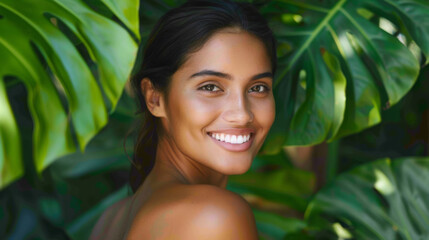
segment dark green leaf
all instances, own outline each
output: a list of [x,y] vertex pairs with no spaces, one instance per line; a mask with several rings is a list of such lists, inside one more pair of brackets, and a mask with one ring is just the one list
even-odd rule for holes
[[340,238],[340,234],[347,235],[357,239],[427,239],[429,235],[428,227],[429,223],[429,190],[427,186],[429,179],[429,158],[407,158],[392,160],[386,159],[366,164],[341,175],[331,184],[323,188],[310,203],[306,213],[306,218],[311,227],[323,229],[331,228]]
[[258,231],[260,235],[266,236],[266,239],[282,239],[289,233],[295,232],[303,229],[306,227],[306,223],[302,220],[294,218],[288,218],[269,212],[252,209],[254,214]]
[[104,199],[96,206],[66,226],[66,230],[72,239],[88,239],[92,229],[98,219],[105,210],[110,206],[119,201],[127,196],[129,190],[128,186],[125,186],[113,193]]
[[235,175],[229,176],[228,185],[228,189],[241,194],[252,194],[277,203],[283,204],[299,211],[304,211],[307,204],[307,197],[312,193],[314,186],[314,175],[308,172],[294,168],[282,168],[284,169],[275,170],[265,173],[249,171],[247,173],[240,175]]
[[[276,119],[264,146],[265,153],[276,153],[284,145],[310,145],[352,134],[379,123],[382,109],[395,104],[410,90],[416,80],[419,70],[417,58],[395,36],[391,35],[360,14],[365,12],[388,19],[408,30],[409,34],[427,55],[429,28],[425,27],[429,19],[429,3],[417,0],[397,1],[384,0],[334,1],[310,1],[278,0],[267,3],[261,10],[268,18],[272,28],[277,37],[280,47],[287,46],[287,51],[280,52],[279,65],[274,92],[276,100]],[[294,22],[284,15],[293,16]]]

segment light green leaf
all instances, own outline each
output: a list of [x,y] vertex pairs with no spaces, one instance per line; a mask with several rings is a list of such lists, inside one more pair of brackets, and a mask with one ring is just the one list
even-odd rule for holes
[[0,132],[0,157],[5,160],[0,161],[0,188],[6,186],[14,180],[18,178],[23,174],[23,170],[21,158],[21,152],[20,135],[17,124],[9,104],[8,95],[7,97],[4,81],[0,81],[0,129],[3,129]]
[[[137,52],[137,44],[129,33],[118,24],[93,11],[81,0],[44,0],[36,1],[24,0],[20,1],[2,0],[0,5],[0,77],[2,82],[5,76],[14,76],[21,80],[27,88],[29,109],[34,122],[33,143],[35,165],[39,172],[60,156],[73,152],[76,148],[72,138],[71,127],[72,123],[79,147],[82,151],[91,138],[107,123],[108,117],[104,96],[111,111],[113,111],[130,73]],[[131,32],[139,29],[135,19],[138,11],[138,0],[126,0],[116,6],[109,6],[113,13],[122,13],[118,18],[127,21],[126,26],[132,27]],[[91,70],[85,60],[70,39],[77,40],[83,44],[91,60],[95,62],[97,69]],[[65,97],[67,106],[63,106],[61,99]],[[46,67],[51,71],[55,77],[51,77]],[[98,85],[94,74],[100,78]],[[20,155],[13,158],[20,162]],[[1,158],[0,162],[4,162],[5,158]],[[1,132],[5,131],[2,127]]]
[[105,0],[101,0],[130,30],[139,38],[140,38],[139,29],[139,14],[138,16],[139,10],[139,2],[137,2],[137,7],[135,2],[133,1],[125,1]]

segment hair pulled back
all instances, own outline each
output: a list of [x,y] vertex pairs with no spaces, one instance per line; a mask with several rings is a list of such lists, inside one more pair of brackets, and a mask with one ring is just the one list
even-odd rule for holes
[[131,79],[134,92],[137,97],[139,113],[143,115],[141,128],[136,141],[130,175],[130,184],[134,193],[154,166],[160,125],[159,120],[148,111],[140,86],[142,79],[148,77],[156,89],[168,95],[168,89],[171,77],[185,61],[190,53],[198,51],[215,32],[228,27],[237,28],[253,35],[262,41],[266,47],[267,53],[271,60],[273,74],[275,73],[277,61],[276,50],[276,41],[266,21],[254,6],[248,3],[233,2],[228,0],[194,0],[189,1],[177,8],[172,9],[160,18],[152,30],[143,51],[143,58],[139,65],[134,66],[139,70]]

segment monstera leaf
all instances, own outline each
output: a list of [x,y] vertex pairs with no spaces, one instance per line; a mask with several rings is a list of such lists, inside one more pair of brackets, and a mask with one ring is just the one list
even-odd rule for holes
[[[279,0],[271,1],[260,9],[266,15],[278,40],[279,66],[274,89],[277,113],[275,122],[267,139],[264,149],[267,153],[275,153],[284,145],[309,145],[331,140],[363,130],[381,121],[380,111],[398,102],[410,89],[416,80],[419,70],[419,64],[416,58],[407,47],[408,44],[418,45],[425,55],[429,56],[429,2],[424,0],[366,0],[310,1]],[[398,29],[397,33],[391,34],[381,28],[380,19]],[[395,36],[399,34],[406,40],[405,45]]]
[[229,175],[227,189],[240,194],[251,194],[272,202],[278,203],[292,208],[303,213],[308,205],[308,198],[311,194],[314,188],[314,176],[312,173],[295,168],[290,167],[277,170],[273,170],[269,172],[261,172],[249,171],[242,175],[230,176]]
[[427,184],[429,180],[429,158],[406,158],[393,160],[385,159],[370,163],[359,167],[339,176],[333,183],[320,190],[307,208],[306,218],[312,229],[323,229],[330,228],[342,239],[429,239],[429,189]]
[[[97,4],[121,21],[128,30],[109,18],[96,12],[81,0],[0,0],[0,6],[0,128],[0,187],[4,186],[22,174],[21,144],[18,133],[19,129],[15,120],[7,95],[6,79],[19,79],[26,87],[28,94],[28,106],[34,122],[33,141],[33,154],[37,170],[41,171],[58,157],[74,151],[76,147],[71,134],[75,135],[79,147],[82,151],[88,142],[108,121],[108,111],[113,111],[133,65],[137,50],[138,32],[138,18],[139,0],[108,1],[110,0],[90,1]],[[70,130],[73,124],[74,133]],[[79,49],[75,46],[79,43]]]

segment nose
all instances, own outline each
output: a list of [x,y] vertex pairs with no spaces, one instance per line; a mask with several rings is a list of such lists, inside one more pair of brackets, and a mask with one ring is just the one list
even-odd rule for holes
[[246,94],[232,94],[225,105],[225,110],[223,114],[223,118],[228,122],[233,123],[239,125],[245,125],[253,121],[254,116],[251,110],[249,101],[245,95]]

